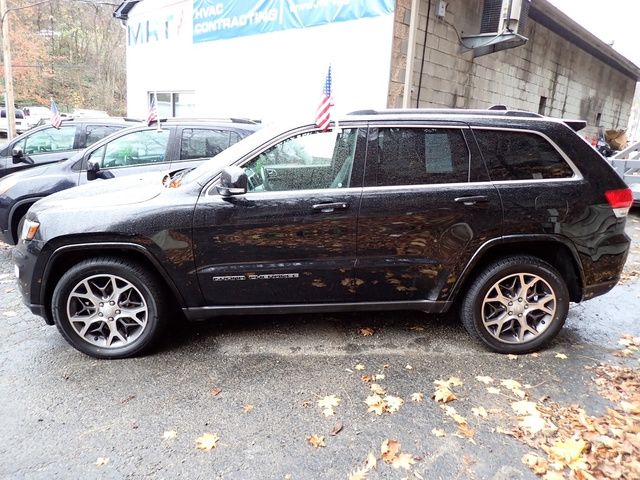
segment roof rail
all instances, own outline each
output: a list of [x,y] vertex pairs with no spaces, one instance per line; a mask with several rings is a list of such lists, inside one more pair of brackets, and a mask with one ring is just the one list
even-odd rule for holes
[[172,117],[168,118],[162,118],[158,121],[172,123],[177,122],[213,122],[227,122],[245,124],[260,124],[260,121],[244,118],[227,117],[219,118],[193,117],[195,118]]
[[510,110],[505,106],[495,106],[488,109],[470,109],[442,108],[386,109],[380,110],[370,109],[351,112],[347,115],[383,115],[387,114],[398,115],[427,114],[467,115],[490,116],[503,116],[514,117],[537,118],[544,118],[542,115],[532,112],[521,110]]

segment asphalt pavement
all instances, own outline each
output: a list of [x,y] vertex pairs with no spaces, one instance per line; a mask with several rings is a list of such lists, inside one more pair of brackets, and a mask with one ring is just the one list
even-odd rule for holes
[[[500,385],[502,380],[516,380],[530,399],[547,398],[564,405],[579,404],[591,415],[600,415],[612,404],[598,393],[590,367],[602,362],[639,368],[639,354],[624,359],[613,355],[623,334],[640,335],[640,278],[640,211],[631,213],[627,232],[635,239],[622,283],[605,296],[571,307],[566,326],[551,346],[537,354],[516,357],[489,353],[471,339],[452,315],[439,317],[413,312],[231,317],[195,324],[175,324],[158,350],[147,357],[116,361],[98,361],[71,349],[56,330],[28,312],[17,294],[8,245],[0,245],[0,478],[7,479],[342,479],[363,466],[370,452],[377,458],[377,468],[368,472],[369,479],[538,479],[520,460],[531,448],[505,432],[515,425],[509,406],[511,392]],[[462,381],[450,387],[457,398],[447,404],[465,418],[473,433],[462,431],[452,412],[431,398],[435,381],[453,377]],[[375,415],[364,402],[371,395],[374,382],[390,396],[404,399],[398,410]],[[395,439],[414,462],[407,471],[380,460],[381,446],[386,439]],[[318,402],[331,394],[339,399],[326,417]],[[205,434],[213,435],[215,448],[203,451],[195,442]],[[503,394],[493,394],[476,377],[491,377]],[[322,437],[325,446],[313,447],[307,438]],[[476,415],[480,406],[489,414]]]

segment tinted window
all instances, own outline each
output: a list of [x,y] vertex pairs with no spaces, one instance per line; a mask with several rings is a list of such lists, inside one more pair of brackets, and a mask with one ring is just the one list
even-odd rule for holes
[[159,132],[155,129],[130,133],[113,140],[91,154],[90,158],[98,162],[101,168],[107,168],[122,167],[164,162],[170,133],[170,130],[163,130]]
[[374,129],[373,149],[370,143],[370,153],[367,163],[367,186],[376,186],[412,185],[467,182],[469,177],[469,153],[461,129],[448,129],[395,127],[377,129],[377,137]]
[[212,157],[229,147],[230,143],[229,131],[204,129],[186,129],[182,130],[180,160]]
[[249,178],[249,192],[337,188],[346,188],[350,185],[358,129],[346,129],[339,133],[335,131],[307,133],[289,138],[267,150],[246,164],[244,168]]
[[493,181],[539,179],[567,178],[573,176],[573,171],[555,148],[545,139],[539,135],[533,133],[493,130],[473,130],[488,168],[490,177]]
[[124,127],[112,125],[109,126],[105,125],[88,125],[86,128],[86,135],[85,148],[113,133],[119,130]]
[[52,153],[73,150],[76,130],[76,126],[64,126],[59,129],[49,128],[35,132],[22,140],[18,145],[22,148],[25,154],[32,155]]

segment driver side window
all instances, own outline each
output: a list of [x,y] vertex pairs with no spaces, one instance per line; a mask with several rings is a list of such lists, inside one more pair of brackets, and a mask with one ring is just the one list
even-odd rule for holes
[[346,188],[350,184],[357,137],[357,129],[345,129],[340,133],[335,131],[321,132],[315,131],[288,138],[265,151],[243,166],[248,178],[248,192],[283,191],[315,189]]
[[58,129],[52,127],[41,130],[30,135],[23,139],[17,146],[21,147],[25,155],[34,155],[61,152],[73,150],[76,131],[76,126],[64,126]]

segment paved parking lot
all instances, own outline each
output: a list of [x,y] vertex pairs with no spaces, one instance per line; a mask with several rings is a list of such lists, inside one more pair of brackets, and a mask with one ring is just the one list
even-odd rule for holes
[[[635,239],[623,282],[606,296],[572,307],[566,327],[550,347],[536,355],[513,357],[489,353],[469,338],[454,318],[403,312],[226,318],[200,324],[174,326],[160,349],[149,357],[117,361],[98,361],[77,352],[67,345],[54,327],[47,327],[22,306],[14,283],[9,247],[0,244],[0,416],[2,427],[0,447],[0,479],[106,478],[345,479],[359,468],[370,479],[435,478],[521,479],[537,477],[520,459],[529,452],[545,455],[519,434],[511,404],[522,398],[565,406],[578,403],[591,416],[604,415],[612,402],[599,394],[591,368],[600,363],[632,367],[637,373],[639,352],[618,358],[619,340],[624,334],[640,335],[638,308],[640,304],[640,213],[633,212],[627,230]],[[398,440],[408,470],[388,456],[380,458],[382,444],[387,439]],[[388,397],[387,411],[378,416],[364,402],[381,388]],[[445,404],[432,399],[438,379],[457,397]],[[211,450],[198,449],[195,441],[206,433],[219,437],[209,437]],[[376,469],[364,467],[369,452],[376,456]],[[323,415],[327,404],[334,415]],[[396,396],[405,402],[393,407]]]

